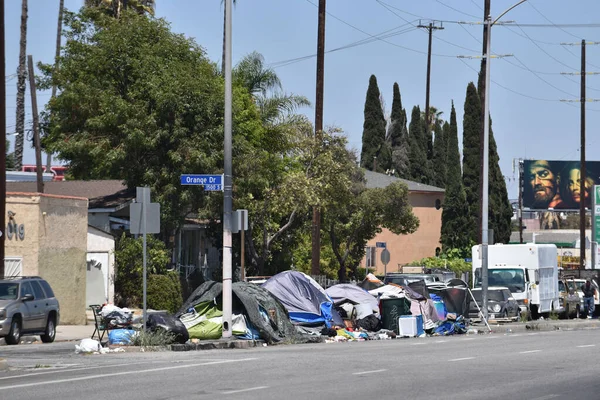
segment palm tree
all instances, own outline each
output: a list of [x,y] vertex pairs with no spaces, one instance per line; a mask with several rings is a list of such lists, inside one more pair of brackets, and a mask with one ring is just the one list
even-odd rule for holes
[[239,85],[244,86],[253,97],[260,111],[261,117],[264,123],[271,125],[277,125],[283,123],[284,120],[288,122],[298,108],[305,106],[310,106],[310,102],[306,97],[292,94],[288,94],[280,92],[282,85],[276,73],[271,68],[266,68],[264,62],[264,58],[259,52],[252,52],[244,57],[233,69],[233,78]]
[[[60,54],[61,42],[62,30],[62,26],[64,10],[64,0],[60,0],[59,5],[59,10],[57,28],[57,34],[55,56],[55,72],[57,71],[58,65],[58,61]],[[46,172],[51,170],[52,157],[52,153],[48,151],[47,155],[46,168]],[[52,88],[51,97],[53,99],[56,95],[56,84],[53,84]]]
[[155,0],[84,0],[84,7],[95,7],[104,9],[108,14],[117,18],[121,17],[122,10],[128,8],[134,10],[140,14],[147,14],[154,15]]
[[20,40],[19,63],[17,74],[17,87],[16,110],[16,132],[17,134],[15,140],[15,170],[22,170],[25,126],[24,128],[25,118],[25,101],[26,79],[27,75],[26,68],[27,27],[28,11],[28,5],[27,0],[22,0],[22,12],[21,19]]
[[[225,74],[225,54],[226,48],[225,50],[226,44],[226,35],[225,37],[226,31],[226,15],[224,11],[223,38],[222,56],[221,73],[223,77]],[[237,2],[237,0],[233,0],[233,5],[235,6]],[[221,0],[221,4],[223,4],[225,0]]]

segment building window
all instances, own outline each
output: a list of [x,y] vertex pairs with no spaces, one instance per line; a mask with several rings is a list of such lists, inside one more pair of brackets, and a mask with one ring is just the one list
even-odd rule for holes
[[376,266],[376,247],[367,247],[366,250],[366,268],[375,268]]
[[441,207],[441,201],[440,199],[436,199],[435,202],[435,206],[436,210],[439,210]]

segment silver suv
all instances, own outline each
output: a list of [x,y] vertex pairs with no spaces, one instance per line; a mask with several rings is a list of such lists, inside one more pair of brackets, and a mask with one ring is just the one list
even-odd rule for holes
[[58,302],[48,282],[39,277],[20,277],[0,280],[0,337],[4,337],[7,344],[18,344],[22,335],[41,335],[41,340],[45,343],[50,343],[54,341],[56,333],[56,327],[59,322],[60,311]]

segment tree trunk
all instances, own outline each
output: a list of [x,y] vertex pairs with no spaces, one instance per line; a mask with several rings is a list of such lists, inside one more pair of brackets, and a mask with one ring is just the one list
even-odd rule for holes
[[22,169],[25,132],[25,96],[27,72],[26,67],[26,54],[27,32],[27,27],[28,9],[27,0],[22,0],[22,10],[21,21],[20,40],[19,63],[17,74],[17,87],[16,110],[16,131],[17,135],[15,139],[15,169],[19,171]]
[[[55,64],[54,73],[57,73],[58,69],[58,62],[60,55],[61,42],[62,30],[62,26],[64,10],[64,0],[60,0],[59,5],[59,9],[57,29],[56,49],[55,54]],[[52,157],[52,153],[47,152],[46,169],[47,173],[51,171]],[[53,99],[56,95],[57,88],[55,83],[53,83],[51,95]]]

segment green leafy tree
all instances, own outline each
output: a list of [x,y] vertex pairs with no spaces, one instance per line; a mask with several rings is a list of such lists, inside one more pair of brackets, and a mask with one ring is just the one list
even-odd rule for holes
[[463,127],[463,183],[469,208],[469,222],[468,226],[470,227],[469,239],[478,242],[480,203],[479,193],[480,179],[480,116],[481,112],[480,101],[475,85],[471,82],[467,86],[466,97],[464,106]]
[[371,75],[366,97],[364,111],[364,119],[362,140],[361,163],[361,167],[371,170],[375,170],[373,162],[377,162],[376,171],[384,171],[390,165],[390,160],[381,159],[388,154],[385,150],[386,142],[386,123],[380,100],[380,93],[375,75]]
[[426,143],[423,139],[424,135],[421,114],[420,110],[418,106],[414,106],[412,112],[411,120],[409,128],[409,159],[411,175],[411,180],[429,185],[431,182],[432,175],[427,158]]
[[408,188],[404,183],[397,181],[384,188],[365,189],[364,184],[356,184],[340,196],[337,202],[327,209],[324,224],[328,229],[332,247],[339,265],[338,279],[344,283],[347,279],[348,268],[352,275],[356,279],[358,266],[365,253],[365,247],[368,241],[385,228],[398,235],[412,233],[419,227],[419,220],[413,213],[408,197]]
[[489,215],[488,219],[490,228],[494,230],[494,241],[497,243],[509,243],[512,229],[511,222],[513,215],[513,211],[508,196],[505,179],[501,171],[499,163],[499,156],[497,150],[497,146],[494,138],[490,120],[490,146],[489,153],[490,169],[489,190]]
[[[190,188],[180,185],[180,174],[198,171],[215,174],[223,169],[223,84],[213,64],[207,59],[203,50],[194,41],[172,33],[165,21],[146,18],[135,13],[123,13],[118,21],[95,10],[84,8],[81,14],[66,13],[67,40],[57,69],[52,65],[42,65],[44,76],[41,87],[47,89],[56,84],[60,93],[49,101],[44,116],[45,136],[43,140],[45,147],[67,162],[73,179],[123,179],[129,187],[150,186],[155,200],[161,204],[161,227],[168,234],[181,223],[186,214],[207,206],[207,198],[201,188]],[[247,90],[236,85],[233,96],[234,128],[233,132],[236,155],[242,157],[246,148],[262,145],[266,137],[258,110]]]
[[441,240],[443,251],[454,248],[463,248],[468,247],[471,242],[471,231],[469,225],[469,209],[462,181],[461,172],[461,166],[458,139],[458,130],[454,103],[452,106],[447,138],[448,147],[447,156],[447,175],[442,215]]
[[402,178],[410,179],[409,152],[409,147],[407,123],[406,112],[402,107],[401,97],[398,84],[394,82],[393,91],[393,99],[390,122],[388,133],[390,140],[392,155],[392,161],[391,165],[394,170],[396,175]]

